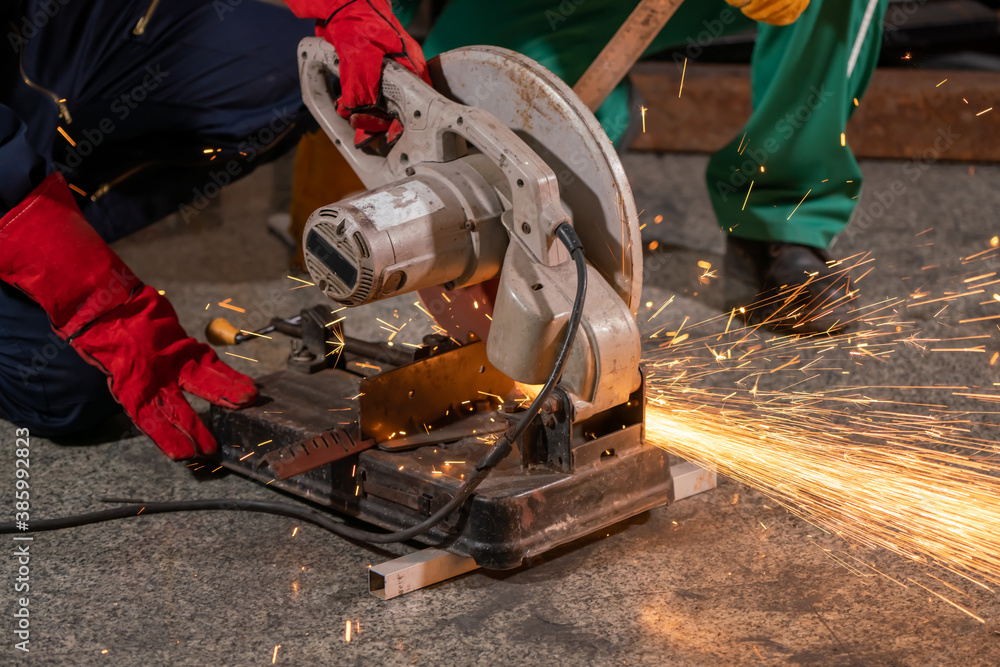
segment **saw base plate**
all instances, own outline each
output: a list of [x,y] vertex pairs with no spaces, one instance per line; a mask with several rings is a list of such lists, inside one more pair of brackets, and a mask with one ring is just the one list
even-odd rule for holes
[[[268,452],[310,438],[340,424],[346,425],[358,420],[359,376],[342,370],[328,369],[309,375],[285,370],[259,379],[260,399],[255,406],[239,410],[212,407],[210,425],[219,443],[226,468],[340,513],[386,529],[395,530],[417,524],[448,501],[489,445],[478,436],[401,451],[367,450],[283,481],[275,479],[269,468],[257,464]],[[418,541],[472,558],[484,569],[510,569],[530,558],[672,500],[673,488],[667,452],[642,442],[640,422],[587,442],[602,453],[570,474],[542,467],[523,469],[517,449],[488,476],[464,507]]]

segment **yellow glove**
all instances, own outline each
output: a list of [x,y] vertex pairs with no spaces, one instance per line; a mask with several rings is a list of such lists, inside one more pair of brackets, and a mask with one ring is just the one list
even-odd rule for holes
[[726,0],[728,4],[739,8],[748,17],[754,20],[781,26],[791,24],[798,18],[808,5],[809,0]]

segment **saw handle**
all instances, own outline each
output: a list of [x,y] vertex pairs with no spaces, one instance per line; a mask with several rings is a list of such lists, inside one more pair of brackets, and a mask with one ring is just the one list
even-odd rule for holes
[[[299,44],[299,69],[303,99],[316,121],[333,142],[368,189],[381,185],[378,175],[385,170],[385,158],[357,149],[354,145],[355,130],[348,121],[337,113],[336,100],[331,90],[331,76],[339,77],[340,60],[333,46],[320,37],[306,37]],[[386,89],[387,74],[394,69],[407,70],[392,60],[386,58],[383,73],[383,99],[387,101],[388,111],[399,117],[401,112]]]

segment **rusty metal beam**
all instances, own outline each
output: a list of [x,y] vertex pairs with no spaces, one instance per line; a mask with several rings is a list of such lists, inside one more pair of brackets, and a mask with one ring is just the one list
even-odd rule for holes
[[[979,112],[991,107],[1000,96],[1000,76],[990,72],[929,70],[879,69],[874,75],[864,98],[849,124],[847,133],[851,148],[859,158],[942,159],[960,161],[1000,161],[1000,108],[977,116]],[[633,68],[630,77],[646,99],[646,132],[638,135],[630,148],[637,150],[692,152],[714,152],[738,135],[751,110],[749,65],[697,65],[688,63],[682,97],[678,98],[682,70],[673,63],[641,63]],[[943,135],[949,137],[945,143],[938,139]]]

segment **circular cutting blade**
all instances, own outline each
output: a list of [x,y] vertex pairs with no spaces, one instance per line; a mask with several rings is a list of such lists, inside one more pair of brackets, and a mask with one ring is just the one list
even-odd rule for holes
[[[584,245],[586,256],[636,315],[640,298],[642,250],[633,196],[621,162],[596,118],[561,79],[543,66],[518,53],[498,47],[472,45],[444,53],[428,62],[435,90],[454,101],[488,111],[518,135],[555,172],[559,185],[561,198]],[[460,341],[471,331],[484,340],[487,336],[496,290],[495,280],[468,288],[449,291],[439,288],[420,290],[420,296],[441,327]]]

